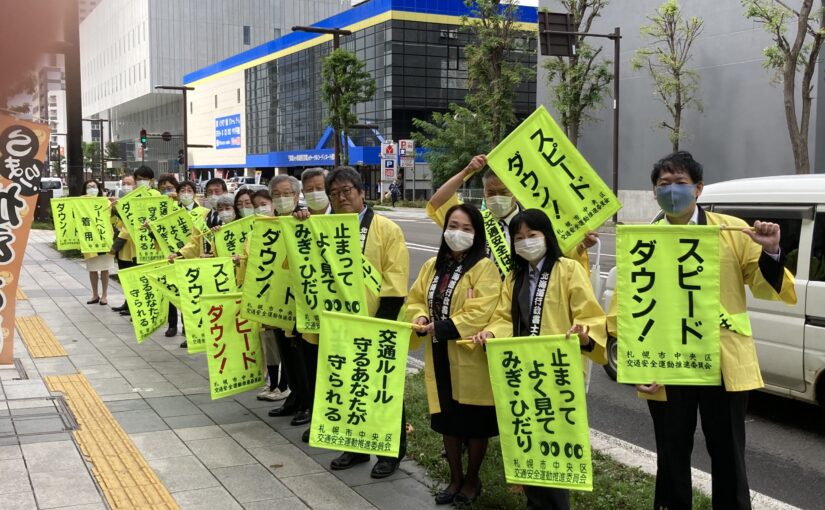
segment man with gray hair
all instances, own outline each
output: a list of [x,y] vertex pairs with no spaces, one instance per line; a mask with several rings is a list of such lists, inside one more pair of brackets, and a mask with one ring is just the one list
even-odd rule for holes
[[290,214],[298,209],[297,201],[302,189],[301,183],[297,178],[287,175],[277,175],[269,183],[270,192],[272,199],[273,209],[276,215],[281,215]]
[[331,213],[331,209],[329,199],[326,193],[325,180],[328,172],[325,169],[316,167],[307,169],[301,174],[301,178],[305,200],[310,214],[315,215],[327,214]]

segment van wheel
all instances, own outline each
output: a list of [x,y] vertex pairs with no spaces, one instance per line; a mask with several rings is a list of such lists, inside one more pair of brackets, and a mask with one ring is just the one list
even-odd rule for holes
[[820,406],[825,407],[825,373],[821,373],[815,389],[816,393],[815,397]]
[[604,369],[608,376],[615,381],[617,378],[617,358],[618,354],[616,338],[609,336],[607,341],[606,350],[606,354],[608,362],[604,367]]

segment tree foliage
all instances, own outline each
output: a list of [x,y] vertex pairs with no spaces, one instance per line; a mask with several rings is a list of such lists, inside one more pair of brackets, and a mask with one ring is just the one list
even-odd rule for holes
[[704,21],[697,17],[685,18],[676,0],[668,0],[659,7],[654,15],[647,17],[650,25],[643,25],[640,29],[642,37],[650,42],[650,46],[638,49],[631,61],[634,70],[646,70],[653,80],[655,95],[667,109],[670,119],[666,121],[661,121],[658,125],[667,131],[674,152],[679,151],[679,145],[685,134],[682,126],[684,110],[692,108],[702,111],[698,72],[687,67],[691,57],[691,48],[702,31]]
[[532,75],[533,71],[523,61],[530,52],[526,35],[519,26],[517,15],[518,5],[517,0],[465,0],[465,5],[471,9],[471,16],[463,16],[462,29],[471,42],[464,46],[468,75],[468,90],[463,105],[451,104],[446,113],[434,113],[431,120],[413,119],[416,130],[412,135],[420,146],[430,149],[426,157],[430,163],[435,183],[441,183],[464,167],[474,155],[488,152],[503,139],[517,123],[515,109],[516,89],[523,80]]
[[[376,89],[375,79],[365,70],[366,64],[362,61],[352,52],[339,48],[328,55],[324,60],[322,66],[322,75],[323,81],[321,93],[323,102],[329,113],[327,123],[333,127],[337,133],[345,132],[354,124],[359,121],[354,111],[354,105],[370,100],[374,96]],[[335,136],[336,149],[340,151],[340,136]],[[341,163],[347,164],[346,160]]]
[[105,155],[106,159],[111,160],[121,160],[122,158],[121,154],[120,145],[116,142],[107,142],[105,148]]
[[84,168],[85,168],[93,172],[100,170],[100,147],[98,142],[82,142],[82,148]]
[[[813,81],[816,66],[825,34],[825,0],[802,0],[798,10],[780,0],[741,0],[748,18],[760,23],[771,38],[773,44],[762,51],[765,57],[764,67],[772,73],[772,80],[783,85],[783,101],[786,121],[793,152],[796,173],[810,173],[811,169],[808,140],[811,116]],[[801,72],[802,76],[799,91],[797,87],[797,75]],[[800,116],[796,112],[801,101]]]
[[[613,77],[612,70],[612,61],[601,59],[602,47],[597,48],[589,44],[585,35],[575,36],[576,53],[570,57],[552,57],[546,60],[543,65],[547,72],[551,95],[551,104],[560,116],[560,122],[571,142],[577,144],[583,125],[593,119],[590,112],[600,107]],[[585,34],[590,32],[593,23],[608,3],[608,0],[558,0],[564,11],[572,15],[574,32]]]

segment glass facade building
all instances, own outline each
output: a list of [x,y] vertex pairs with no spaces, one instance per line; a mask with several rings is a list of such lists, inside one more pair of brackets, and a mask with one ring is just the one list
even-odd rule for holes
[[[353,34],[339,38],[341,47],[355,53],[375,80],[376,92],[372,99],[354,107],[359,123],[376,125],[377,129],[363,129],[350,131],[350,163],[377,172],[379,147],[382,139],[410,139],[414,118],[430,119],[434,112],[446,112],[451,103],[462,103],[468,89],[468,74],[464,48],[473,43],[471,36],[462,26],[462,16],[472,15],[461,0],[372,0],[326,20],[319,21],[315,26],[351,29]],[[234,79],[243,90],[244,157],[227,164],[198,161],[198,167],[256,169],[267,175],[271,171],[286,171],[297,175],[303,167],[333,165],[332,139],[326,120],[327,115],[321,97],[323,60],[332,50],[331,36],[294,32],[279,39],[187,76],[184,81],[196,88],[194,95],[204,88],[200,85],[216,76],[223,80]],[[535,110],[536,85],[534,76],[519,85],[515,102],[517,117],[525,117]],[[527,50],[512,56],[535,70],[537,41],[532,33],[525,32],[524,44]],[[520,7],[518,16],[525,30],[535,30],[536,8]],[[203,94],[211,99],[212,90],[206,89]]]

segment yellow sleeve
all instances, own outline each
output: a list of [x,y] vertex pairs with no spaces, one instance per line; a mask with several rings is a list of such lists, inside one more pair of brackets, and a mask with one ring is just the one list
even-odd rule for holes
[[393,222],[387,220],[383,239],[384,245],[381,251],[382,261],[380,270],[382,278],[382,282],[380,294],[381,297],[406,297],[410,268],[410,259],[408,249],[401,228]]
[[578,262],[585,270],[588,277],[590,276],[589,254],[587,250],[581,243],[575,247],[568,252],[564,254],[565,257]]
[[447,211],[454,206],[462,203],[458,198],[458,194],[453,194],[451,198],[436,210],[428,201],[426,208],[426,213],[438,226],[443,228]]
[[494,264],[489,259],[483,258],[464,276],[471,279],[469,292],[473,293],[464,302],[460,310],[451,311],[450,317],[462,338],[467,338],[483,330],[490,320],[497,307],[498,300],[501,293],[501,281],[499,273]]
[[250,240],[248,237],[244,242],[242,252],[239,261],[238,265],[236,267],[236,281],[239,288],[242,287],[244,281],[247,264],[249,253],[249,246]]
[[[759,267],[759,262],[763,249],[746,234],[741,232],[724,232],[723,235],[731,235],[736,247],[736,251],[742,268],[743,280],[750,288],[754,296],[759,299],[772,300],[780,300],[788,304],[797,304],[797,299],[794,286],[794,277],[787,268],[783,268],[784,273],[780,292],[778,294],[769,282],[765,280]],[[745,222],[740,219],[741,225],[736,226],[748,226]]]
[[182,256],[187,259],[198,258],[203,254],[203,236],[201,232],[194,228],[193,234],[189,241],[179,251]]
[[572,270],[569,275],[567,290],[570,309],[573,325],[578,324],[590,327],[589,337],[596,343],[592,352],[582,352],[595,362],[601,365],[607,364],[606,349],[607,332],[606,317],[594,294],[589,278],[580,264],[570,264]]
[[[409,291],[407,298],[405,312],[405,320],[411,323],[417,318],[422,316],[430,318],[427,292],[428,287],[432,280],[433,274],[433,269],[436,259],[433,257],[425,262],[420,271],[415,281]],[[413,330],[410,339],[410,350],[417,350],[420,346],[425,337],[417,335]]]
[[501,289],[496,308],[490,320],[490,322],[484,330],[490,331],[498,338],[504,338],[513,336],[512,307],[512,296],[514,284],[513,275],[511,272],[506,278],[500,289]]

